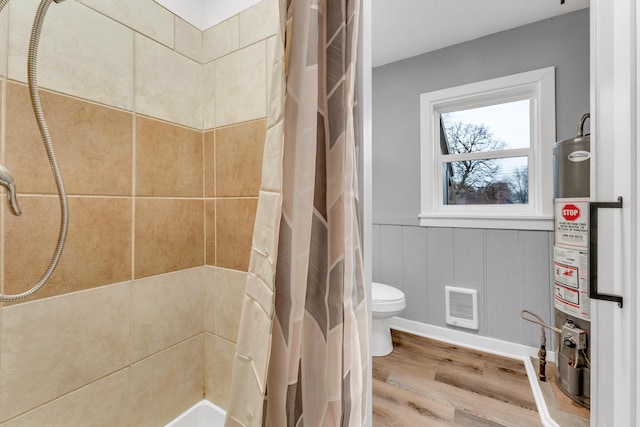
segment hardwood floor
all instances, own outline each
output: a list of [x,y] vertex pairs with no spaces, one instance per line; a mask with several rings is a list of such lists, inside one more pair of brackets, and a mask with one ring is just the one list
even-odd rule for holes
[[475,427],[494,426],[542,426],[539,417],[523,363],[519,361],[463,348],[393,330],[394,351],[389,356],[373,358],[373,425],[377,427],[424,426],[471,426]]

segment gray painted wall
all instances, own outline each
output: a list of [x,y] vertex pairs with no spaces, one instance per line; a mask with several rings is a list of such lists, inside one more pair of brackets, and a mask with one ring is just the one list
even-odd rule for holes
[[589,10],[585,9],[376,68],[373,72],[373,214],[374,220],[373,279],[403,289],[407,298],[407,309],[401,317],[439,326],[445,326],[444,285],[478,289],[480,322],[478,334],[534,347],[539,346],[539,328],[519,319],[520,309],[527,308],[552,321],[551,269],[553,234],[545,231],[432,228],[418,226],[420,199],[419,97],[421,93],[551,66],[556,66],[556,140],[574,137],[578,120],[583,113],[589,111]]
[[469,330],[445,325],[445,286],[450,285],[478,290],[479,326],[477,334],[533,347],[539,346],[540,328],[520,319],[520,309],[526,308],[544,317],[549,322],[552,318],[551,260],[553,240],[553,233],[532,231],[425,227],[375,224],[373,230],[373,280],[389,284],[405,292],[407,306],[401,317],[420,322],[475,333]]

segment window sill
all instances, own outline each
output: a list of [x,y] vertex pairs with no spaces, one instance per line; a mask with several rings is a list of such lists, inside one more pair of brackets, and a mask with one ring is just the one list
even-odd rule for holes
[[419,222],[421,226],[436,227],[467,228],[496,229],[527,230],[531,230],[554,231],[554,220],[553,216],[488,216],[453,215],[449,214],[445,215],[428,215],[424,214],[419,216]]

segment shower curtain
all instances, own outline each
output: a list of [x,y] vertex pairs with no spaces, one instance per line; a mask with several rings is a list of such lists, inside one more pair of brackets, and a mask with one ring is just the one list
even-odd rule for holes
[[243,303],[226,426],[362,426],[365,420],[368,356],[368,336],[362,260],[358,226],[356,104],[356,65],[359,7],[359,0],[280,0],[281,22],[273,68],[261,188],[253,237],[251,258]]

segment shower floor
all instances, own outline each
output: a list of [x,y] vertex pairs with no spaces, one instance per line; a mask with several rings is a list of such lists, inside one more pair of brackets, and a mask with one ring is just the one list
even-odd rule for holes
[[389,356],[373,358],[373,425],[383,427],[416,426],[420,425],[431,426],[542,426],[523,362],[477,351],[393,330],[394,351]]

